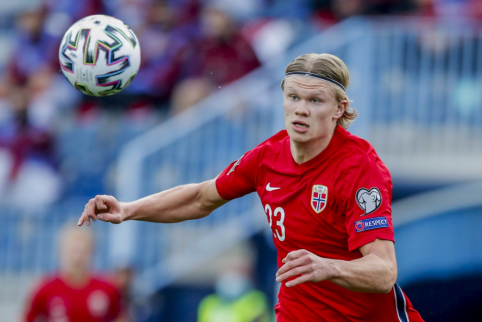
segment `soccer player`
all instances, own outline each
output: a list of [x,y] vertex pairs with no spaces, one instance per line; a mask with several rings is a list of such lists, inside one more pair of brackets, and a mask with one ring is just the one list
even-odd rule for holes
[[228,201],[256,191],[262,202],[278,253],[277,281],[282,282],[275,311],[278,322],[315,321],[372,321],[386,322],[424,321],[396,283],[397,269],[391,213],[391,201],[392,183],[390,173],[369,143],[351,134],[346,130],[358,113],[351,107],[345,91],[349,83],[349,72],[342,60],[330,54],[306,54],[296,58],[286,67],[286,76],[281,84],[286,128],[245,154],[226,168],[217,178],[202,183],[179,186],[129,203],[119,203],[113,196],[97,196],[88,202],[78,224],[88,224],[97,219],[118,224],[125,220],[138,220],[169,223],[205,217]]
[[60,252],[60,268],[57,274],[45,277],[40,284],[32,293],[27,302],[23,322],[52,321],[85,322],[125,322],[129,321],[124,309],[121,304],[121,297],[118,288],[110,281],[91,272],[91,265],[94,246],[93,235],[91,231],[78,229],[75,225],[66,225],[62,230],[59,238]]

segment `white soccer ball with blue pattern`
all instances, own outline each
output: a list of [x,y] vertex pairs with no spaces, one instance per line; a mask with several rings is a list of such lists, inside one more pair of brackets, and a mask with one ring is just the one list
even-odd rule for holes
[[83,93],[92,96],[107,96],[120,92],[130,84],[139,69],[141,59],[139,42],[133,31],[119,19],[104,15],[92,15],[79,20],[68,29],[63,38],[59,50],[59,58],[61,70],[71,85]]

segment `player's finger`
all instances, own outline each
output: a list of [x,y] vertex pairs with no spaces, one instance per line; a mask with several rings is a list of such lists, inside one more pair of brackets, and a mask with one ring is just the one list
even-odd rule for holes
[[96,220],[95,211],[95,203],[94,199],[90,199],[88,203],[87,203],[81,216],[79,220],[78,225],[81,226],[85,221],[86,225],[90,226],[91,223],[90,220],[91,219],[95,221]]
[[276,280],[277,282],[281,282],[289,278],[304,274],[309,273],[311,270],[312,269],[308,266],[299,266],[289,270],[282,274],[277,277]]
[[90,222],[89,218],[85,213],[85,211],[81,216],[77,224],[78,226],[82,226],[84,223],[88,226],[90,226]]
[[81,215],[79,219],[77,224],[78,226],[82,226],[84,222],[84,216],[85,208],[84,211]]
[[97,220],[96,215],[96,209],[95,198],[91,198],[93,199],[90,199],[84,211],[88,219],[93,219],[91,220],[96,221]]
[[303,249],[299,250],[293,251],[289,253],[288,254],[282,261],[283,263],[287,263],[287,262],[295,259],[300,257],[305,254],[309,252],[307,251]]
[[296,267],[303,265],[303,262],[299,259],[295,259],[297,260],[293,260],[285,264],[277,271],[276,276],[277,277]]
[[78,226],[82,226],[84,223],[85,222],[83,214],[82,214],[80,218],[79,219],[78,223],[77,224]]
[[97,209],[100,210],[106,210],[108,208],[107,203],[106,196],[97,195],[96,197],[95,195],[95,204]]
[[85,221],[86,225],[90,225],[90,221],[87,214],[89,211],[89,203],[91,203],[92,198],[86,205],[82,214],[78,222],[78,226],[82,226]]
[[292,287],[306,282],[311,280],[312,278],[311,274],[304,274],[306,275],[301,275],[301,276],[295,279],[288,282],[286,282],[285,286],[290,287]]

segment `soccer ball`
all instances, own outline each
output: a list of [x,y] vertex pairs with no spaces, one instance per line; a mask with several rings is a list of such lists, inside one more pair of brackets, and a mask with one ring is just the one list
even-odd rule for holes
[[104,15],[92,15],[79,20],[68,29],[63,38],[59,50],[59,59],[61,70],[71,85],[83,93],[92,96],[108,96],[119,92],[128,86],[138,72],[140,64],[140,46],[137,38],[130,28],[118,19]]

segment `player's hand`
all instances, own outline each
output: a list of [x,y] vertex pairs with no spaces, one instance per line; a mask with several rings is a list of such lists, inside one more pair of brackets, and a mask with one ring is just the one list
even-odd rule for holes
[[90,220],[95,221],[98,219],[100,220],[117,224],[121,223],[123,218],[123,211],[122,206],[117,199],[112,196],[104,195],[97,195],[87,203],[83,212],[78,222],[77,226],[82,226],[85,221],[87,226],[90,226],[91,222]]
[[319,282],[330,278],[334,276],[333,272],[334,268],[333,265],[333,260],[321,257],[318,256],[306,250],[297,250],[289,253],[282,261],[285,264],[277,271],[276,278],[277,282],[281,282],[290,278],[297,277],[285,283],[288,288],[308,281],[313,282]]

